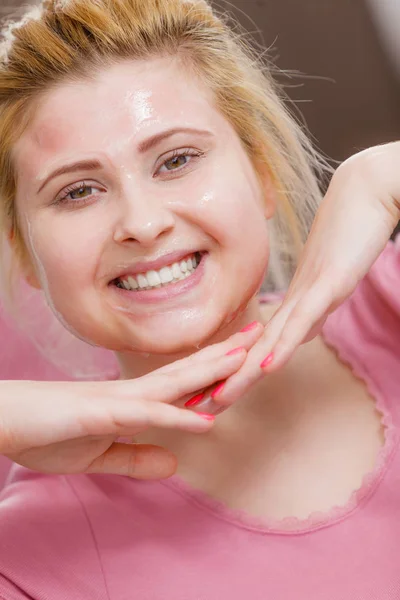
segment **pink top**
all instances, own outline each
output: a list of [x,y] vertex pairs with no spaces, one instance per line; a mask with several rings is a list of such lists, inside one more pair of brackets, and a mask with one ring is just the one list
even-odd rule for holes
[[398,600],[400,596],[400,454],[399,449],[400,403],[398,398],[400,390],[400,235],[395,243],[391,242],[352,296],[327,321],[323,334],[326,340],[366,383],[384,417],[386,440],[375,467],[345,506],[333,509],[329,514],[313,514],[307,521],[261,522],[245,514],[234,512],[187,486],[175,477],[163,482],[139,482],[123,476],[94,475],[46,476],[15,466],[0,499],[0,597],[4,600],[134,600],[267,600]]

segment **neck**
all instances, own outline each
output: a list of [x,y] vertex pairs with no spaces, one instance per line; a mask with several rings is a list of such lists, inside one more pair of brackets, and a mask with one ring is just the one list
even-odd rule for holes
[[186,357],[192,354],[199,349],[222,341],[239,331],[248,324],[254,321],[263,321],[258,298],[253,298],[244,311],[239,314],[230,324],[217,332],[203,344],[197,348],[179,353],[169,354],[121,353],[117,353],[118,360],[122,379],[131,379],[143,376],[164,366]]
[[[273,448],[280,448],[287,442],[287,432],[296,431],[309,416],[303,405],[308,393],[298,393],[299,380],[304,383],[304,379],[313,387],[312,378],[307,376],[308,371],[305,367],[311,363],[297,358],[292,365],[286,365],[278,372],[271,374],[247,391],[240,401],[235,403],[227,410],[219,415],[211,431],[200,436],[196,434],[171,429],[151,428],[135,436],[136,443],[157,445],[169,449],[177,457],[179,465],[177,473],[194,487],[201,488],[205,481],[226,481],[221,473],[236,473],[235,477],[240,481],[243,474],[238,472],[238,464],[244,469],[260,457],[270,456]],[[230,332],[220,336],[222,338],[242,328],[248,323],[257,320],[266,324],[280,306],[281,302],[260,307],[258,299],[254,299],[240,319],[231,324]],[[132,373],[142,373],[150,371],[150,363],[155,368],[172,361],[176,357],[155,357],[151,356],[147,359],[138,356],[138,362],[133,358]],[[210,343],[218,341],[215,337]]]

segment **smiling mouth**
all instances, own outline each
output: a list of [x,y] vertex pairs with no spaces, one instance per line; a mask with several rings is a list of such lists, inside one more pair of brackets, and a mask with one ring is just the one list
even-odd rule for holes
[[115,279],[111,283],[117,287],[128,291],[141,292],[156,289],[164,288],[190,277],[198,267],[205,253],[201,252],[196,252],[189,255],[183,260],[165,266],[158,270],[151,270],[140,274],[128,275]]

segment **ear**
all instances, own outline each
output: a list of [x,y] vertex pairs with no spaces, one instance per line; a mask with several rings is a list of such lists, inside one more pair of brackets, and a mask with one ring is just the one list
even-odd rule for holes
[[34,265],[32,259],[27,251],[25,251],[23,256],[21,256],[20,261],[20,265],[21,275],[30,286],[36,289],[42,289],[42,285],[38,276],[37,270]]
[[26,248],[20,249],[18,247],[15,234],[14,229],[11,229],[8,234],[8,239],[11,251],[15,258],[15,262],[19,269],[23,278],[32,287],[38,289],[42,288],[37,272],[30,255]]
[[24,278],[28,284],[32,287],[36,289],[42,289],[42,287],[36,272],[37,271],[32,268],[29,272],[24,270],[22,272]]

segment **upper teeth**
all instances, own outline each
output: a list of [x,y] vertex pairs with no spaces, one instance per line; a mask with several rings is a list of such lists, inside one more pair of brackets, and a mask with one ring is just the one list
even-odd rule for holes
[[135,277],[129,276],[123,278],[119,278],[118,282],[127,290],[145,290],[155,288],[159,288],[165,285],[184,279],[190,275],[198,265],[198,261],[195,254],[179,263],[176,262],[169,266],[166,266],[157,271],[151,270],[145,273],[136,275]]

